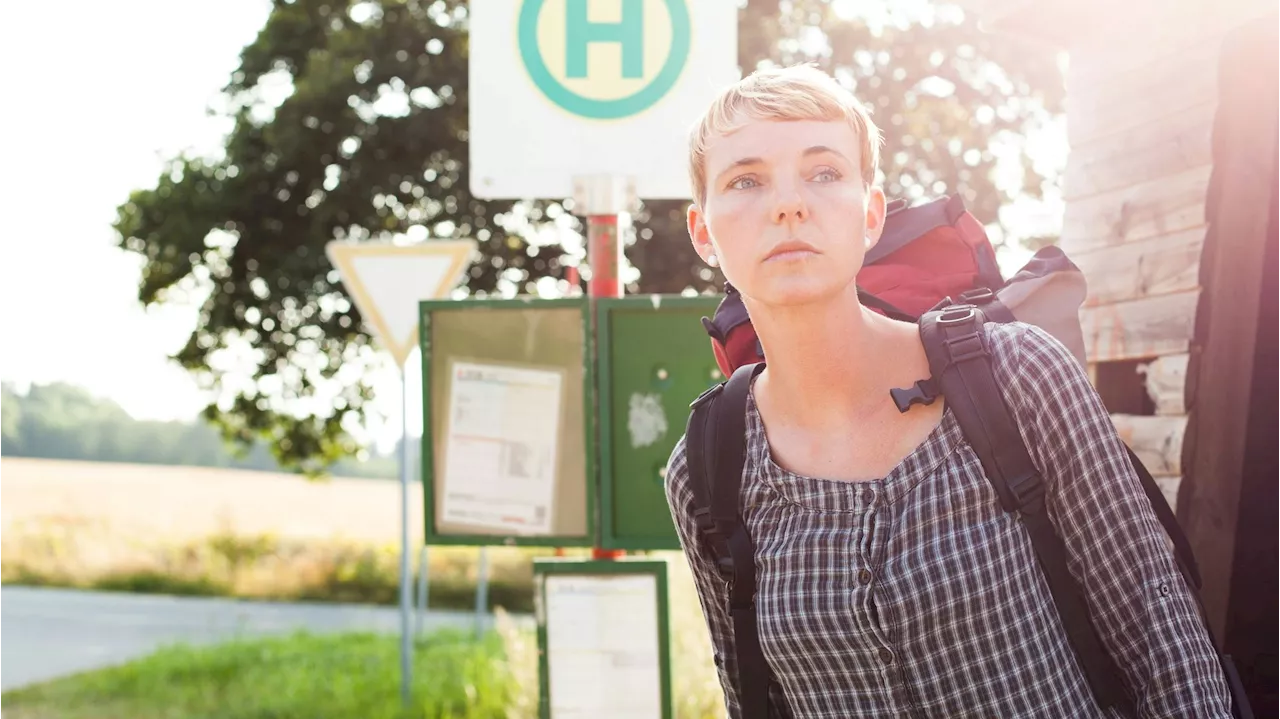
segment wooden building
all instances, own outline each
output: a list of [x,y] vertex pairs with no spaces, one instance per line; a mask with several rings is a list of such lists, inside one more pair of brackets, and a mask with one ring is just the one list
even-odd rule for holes
[[1085,273],[1091,289],[1082,317],[1093,379],[1121,432],[1160,481],[1191,541],[1205,580],[1202,595],[1214,636],[1239,662],[1259,716],[1276,716],[1277,576],[1277,438],[1277,374],[1277,161],[1277,4],[1275,0],[960,0],[967,12],[992,32],[1055,47],[1067,53],[1066,106],[1070,151],[1064,179],[1065,210],[1060,245]]

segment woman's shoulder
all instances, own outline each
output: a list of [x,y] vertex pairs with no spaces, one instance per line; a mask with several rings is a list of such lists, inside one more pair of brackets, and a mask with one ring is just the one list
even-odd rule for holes
[[1072,351],[1051,333],[1036,325],[1017,321],[1005,323],[990,323],[984,326],[995,381],[1015,423],[1026,433],[1038,427],[1037,441],[1057,441],[1064,438],[1059,433],[1076,433],[1100,411],[1086,368]]
[[1005,322],[986,322],[983,328],[988,351],[992,358],[993,370],[998,381],[1005,386],[1024,382],[1029,378],[1068,374],[1083,370],[1078,359],[1058,338],[1039,326],[1019,321]]

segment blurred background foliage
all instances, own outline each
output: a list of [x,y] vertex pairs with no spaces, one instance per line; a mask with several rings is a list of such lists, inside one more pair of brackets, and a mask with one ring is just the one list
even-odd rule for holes
[[[580,224],[566,201],[483,202],[469,194],[467,157],[467,3],[454,0],[277,0],[261,32],[244,50],[216,111],[235,119],[221,157],[174,157],[153,187],[138,189],[120,205],[114,226],[123,247],[145,259],[138,297],[146,305],[176,298],[201,303],[200,320],[176,359],[216,396],[204,413],[226,438],[245,446],[265,445],[284,467],[315,473],[358,450],[351,430],[362,423],[373,393],[366,371],[377,355],[323,248],[331,239],[401,239],[412,242],[464,237],[477,239],[484,258],[472,266],[459,296],[564,293],[566,268],[585,262]],[[912,200],[959,193],[977,217],[990,224],[997,243],[1019,241],[1019,229],[1003,224],[1000,210],[1014,199],[1056,193],[1057,173],[1027,153],[1027,138],[1060,115],[1064,89],[1057,57],[1049,51],[984,33],[953,6],[922,1],[747,0],[739,16],[739,61],[745,72],[767,64],[816,63],[854,90],[886,132],[881,173],[887,194]],[[698,262],[684,232],[685,201],[647,202],[626,231],[627,291],[649,293],[716,291],[722,278]]]

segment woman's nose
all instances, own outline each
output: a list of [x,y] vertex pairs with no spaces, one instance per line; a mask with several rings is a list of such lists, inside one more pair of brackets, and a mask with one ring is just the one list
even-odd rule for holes
[[773,212],[773,222],[780,223],[791,221],[807,221],[807,207],[798,187],[777,187]]

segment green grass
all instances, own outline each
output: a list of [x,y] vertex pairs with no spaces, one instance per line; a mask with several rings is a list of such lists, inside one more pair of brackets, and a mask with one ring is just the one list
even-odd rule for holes
[[[194,596],[225,596],[283,601],[296,600],[395,605],[399,597],[399,549],[332,542],[309,542],[223,533],[177,547],[156,546],[108,565],[88,568],[76,560],[81,552],[100,551],[101,547],[80,547],[75,540],[63,543],[58,537],[36,533],[14,538],[8,536],[4,560],[0,565],[0,582],[7,584]],[[476,552],[473,548],[431,548],[429,574],[429,609],[472,610],[477,587]],[[551,554],[551,550],[495,548],[491,552],[487,608],[501,607],[513,613],[526,614],[533,612],[532,556]],[[416,555],[413,569],[416,583]]]
[[90,587],[97,590],[150,594],[163,594],[185,596],[231,596],[231,589],[226,584],[207,577],[188,578],[171,576],[153,570],[143,570],[135,572],[121,572],[105,575],[96,579]]
[[[3,583],[19,586],[69,588],[165,595],[222,597],[241,596],[227,583],[210,576],[178,576],[147,569],[117,571],[79,581],[64,575],[44,573],[29,567],[6,568]],[[393,606],[399,602],[399,578],[386,572],[352,577],[323,576],[317,584],[300,586],[291,590],[245,594],[242,598],[287,601],[310,601],[370,604]],[[429,609],[472,611],[475,607],[476,581],[455,577],[431,578],[428,591]],[[533,581],[523,579],[491,578],[488,585],[487,608],[491,611],[499,607],[517,614],[533,613]]]
[[400,699],[398,638],[367,634],[319,635],[298,634],[277,638],[239,641],[211,647],[173,646],[129,664],[70,677],[3,693],[4,715],[11,719],[215,719],[446,719],[505,719],[520,690],[506,660],[501,636],[492,632],[479,641],[469,633],[451,630],[438,633],[416,646],[412,708],[403,709]]

